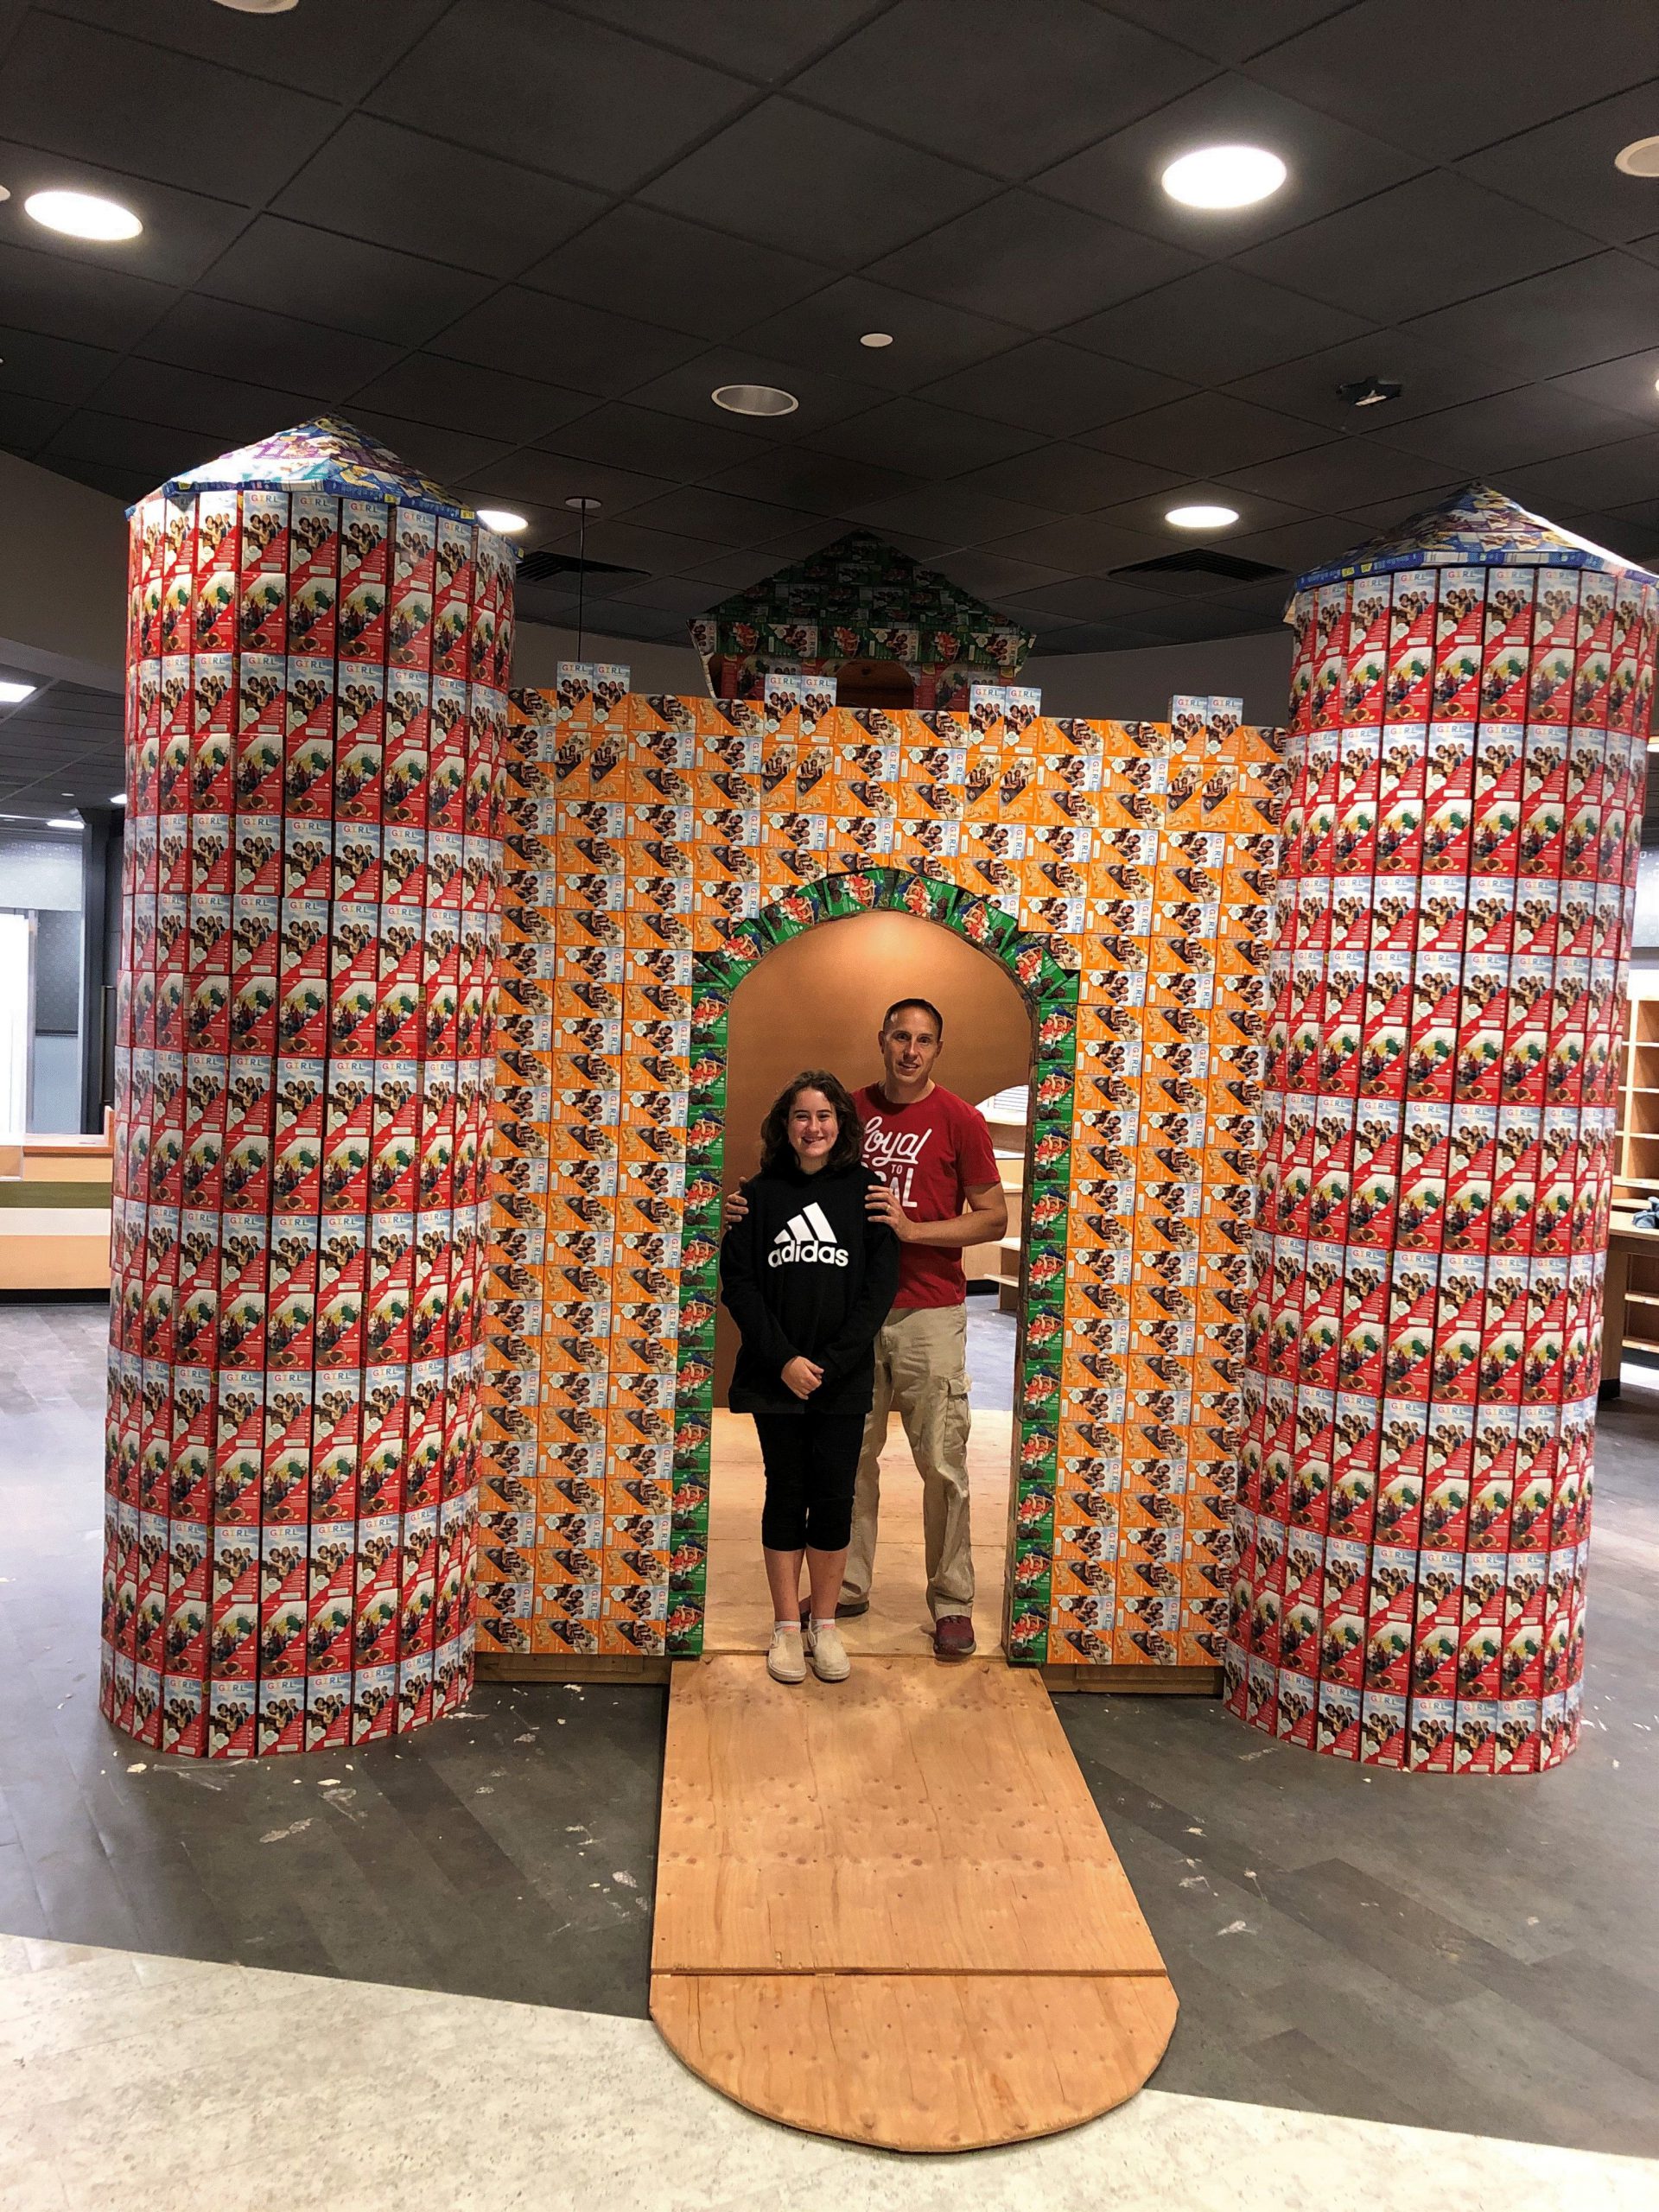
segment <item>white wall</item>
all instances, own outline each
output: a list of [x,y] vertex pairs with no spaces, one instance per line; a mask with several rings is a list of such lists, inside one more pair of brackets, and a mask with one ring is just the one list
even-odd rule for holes
[[1127,720],[1164,720],[1176,692],[1243,697],[1246,722],[1277,727],[1287,719],[1293,640],[1287,627],[1274,632],[1196,643],[1103,653],[1045,658],[1033,655],[1018,681],[1042,688],[1044,714]]

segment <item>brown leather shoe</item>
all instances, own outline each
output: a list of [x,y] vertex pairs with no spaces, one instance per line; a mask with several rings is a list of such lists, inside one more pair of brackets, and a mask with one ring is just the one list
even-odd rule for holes
[[976,1651],[976,1640],[971,1618],[964,1613],[941,1617],[934,1624],[934,1656],[943,1658],[966,1657]]

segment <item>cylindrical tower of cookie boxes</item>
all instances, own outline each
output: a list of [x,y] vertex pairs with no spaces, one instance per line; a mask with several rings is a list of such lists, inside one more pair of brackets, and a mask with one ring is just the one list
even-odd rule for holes
[[416,1728],[464,1698],[471,1678],[486,1146],[499,887],[499,786],[512,627],[512,553],[466,508],[344,423],[322,418],[194,470],[130,513],[126,823],[119,1004],[101,1699],[111,1720],[162,1751],[230,1758],[361,1742]]
[[1646,766],[1657,601],[1654,579],[1477,486],[1384,542],[1298,584],[1288,796],[1272,963],[1227,1691],[1232,1709],[1256,1727],[1334,1758],[1433,1771],[1529,1773],[1560,1762],[1578,1741],[1586,1556],[1618,1059]]

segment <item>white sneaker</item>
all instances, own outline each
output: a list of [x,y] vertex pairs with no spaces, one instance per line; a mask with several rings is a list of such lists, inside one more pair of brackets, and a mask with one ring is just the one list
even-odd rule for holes
[[821,1624],[809,1624],[804,1638],[806,1651],[810,1656],[813,1669],[820,1680],[828,1682],[838,1682],[847,1679],[850,1671],[850,1662],[837,1625],[831,1621]]
[[805,1679],[806,1665],[802,1637],[798,1630],[775,1625],[766,1658],[767,1670],[775,1681],[788,1684],[798,1684]]

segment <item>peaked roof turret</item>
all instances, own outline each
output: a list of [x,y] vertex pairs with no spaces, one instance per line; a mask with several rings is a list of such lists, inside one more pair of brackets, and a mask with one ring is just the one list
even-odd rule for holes
[[1476,482],[1467,486],[1446,500],[1421,511],[1336,562],[1323,564],[1297,578],[1296,593],[1325,583],[1412,567],[1499,565],[1568,567],[1630,574],[1653,581],[1639,566],[1526,510],[1492,487]]
[[314,489],[334,496],[378,498],[470,524],[478,519],[473,509],[344,418],[321,415],[219,457],[172,479],[159,488],[161,496],[183,499],[213,489]]

